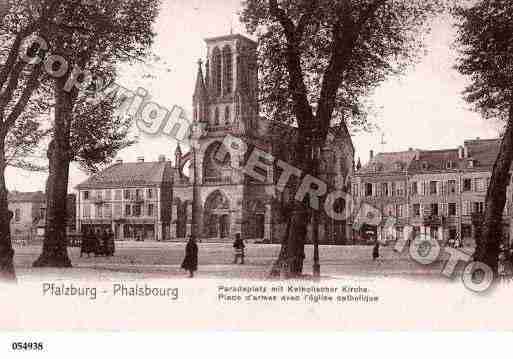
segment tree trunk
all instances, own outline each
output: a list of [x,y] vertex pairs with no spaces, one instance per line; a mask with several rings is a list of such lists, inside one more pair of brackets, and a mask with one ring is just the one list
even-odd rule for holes
[[70,92],[64,91],[65,78],[56,80],[55,91],[56,102],[54,128],[54,136],[49,147],[47,154],[49,161],[49,173],[46,192],[47,204],[46,227],[42,253],[33,265],[36,267],[71,267],[71,262],[68,256],[67,247],[66,227],[67,217],[67,191],[69,175],[70,154],[70,127],[73,105],[73,96]]
[[[5,282],[16,282],[16,276],[13,262],[14,256],[14,252],[12,246],[10,230],[10,224],[13,214],[8,208],[8,192],[5,181],[5,167],[6,167],[4,154],[1,150],[0,157],[0,281]],[[2,143],[5,139],[1,139]],[[4,147],[0,145],[3,150]]]
[[[295,200],[293,196],[287,204],[286,211],[288,216],[286,233],[282,240],[280,253],[271,270],[270,276],[276,276],[280,273],[287,278],[295,278],[302,275],[305,253],[304,249],[307,233],[307,229],[310,219],[310,212],[307,203],[308,198],[301,202]],[[295,145],[295,158],[294,165],[298,168],[302,169],[312,167],[308,165],[312,162],[309,156],[311,149],[304,133],[300,130],[298,134],[298,139]],[[291,192],[295,195],[299,187],[301,180],[294,184],[288,184],[295,190]]]
[[502,231],[503,213],[506,201],[507,189],[510,177],[509,174],[513,158],[513,102],[509,111],[509,117],[505,132],[500,147],[498,155],[493,168],[492,175],[487,193],[483,227],[482,228],[482,236],[476,240],[477,247],[474,256],[474,260],[487,264],[497,274],[498,267],[498,258],[500,250],[500,245],[502,237]]

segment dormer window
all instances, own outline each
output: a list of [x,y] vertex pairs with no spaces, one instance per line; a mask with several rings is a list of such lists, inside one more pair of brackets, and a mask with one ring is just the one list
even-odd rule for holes
[[396,170],[399,171],[403,170],[403,164],[400,162],[396,162]]
[[424,161],[422,164],[422,168],[423,170],[427,170],[429,167],[428,162]]
[[469,160],[468,162],[468,166],[469,168],[473,168],[477,165],[477,161],[472,159],[473,160]]
[[455,165],[453,161],[452,160],[448,160],[450,161],[447,161],[446,166],[447,169],[454,169],[455,167]]

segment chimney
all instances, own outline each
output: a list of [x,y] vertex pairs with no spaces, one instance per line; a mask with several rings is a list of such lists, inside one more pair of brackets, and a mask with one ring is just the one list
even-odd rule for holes
[[464,157],[464,151],[462,146],[459,146],[458,149],[458,157],[459,159],[463,159]]
[[374,156],[374,152],[375,151],[371,150],[370,151],[369,159],[372,160]]
[[468,158],[469,156],[469,150],[467,146],[464,146],[463,150],[464,152],[464,158]]
[[137,162],[142,163],[144,162],[144,157],[143,156],[139,156],[138,158],[137,156]]
[[122,164],[123,162],[123,160],[121,159],[117,159],[116,162],[116,164]]
[[164,155],[160,155],[158,158],[158,162],[166,162],[166,156]]

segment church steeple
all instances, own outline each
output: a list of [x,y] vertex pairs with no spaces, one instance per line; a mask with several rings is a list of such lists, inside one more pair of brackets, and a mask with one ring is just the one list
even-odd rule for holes
[[182,151],[179,143],[178,142],[175,152],[175,167],[178,168],[180,167],[180,164],[182,156]]
[[202,65],[202,59],[198,60],[198,71],[197,75],[195,88],[194,92],[193,99],[195,102],[202,101],[206,101],[207,94],[206,87],[203,74]]
[[203,75],[202,64],[201,58],[198,62],[198,70],[195,88],[193,98],[193,111],[194,121],[202,122],[207,121],[207,109],[208,95]]

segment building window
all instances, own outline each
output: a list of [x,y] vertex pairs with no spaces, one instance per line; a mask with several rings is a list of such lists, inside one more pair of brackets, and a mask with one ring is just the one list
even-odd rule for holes
[[214,114],[214,125],[217,126],[220,124],[219,117],[220,117],[219,113],[219,110],[216,106]]
[[21,220],[21,210],[20,208],[16,208],[15,211],[15,222],[20,222]]
[[147,190],[147,197],[148,199],[152,199],[153,197],[153,188],[152,190],[151,188]]
[[83,211],[83,217],[86,218],[90,218],[91,216],[91,208],[90,204],[86,204],[85,206],[84,204]]
[[143,194],[141,189],[136,189],[135,194],[136,200],[142,200],[143,198]]
[[473,213],[477,213],[481,214],[484,213],[484,202],[474,202],[473,205]]
[[449,239],[453,239],[452,240],[456,239],[457,235],[457,229],[454,227],[450,227],[449,230]]
[[448,206],[448,215],[451,216],[456,216],[456,203],[449,203]]
[[438,203],[431,203],[431,215],[436,216],[438,216],[439,213],[438,208]]
[[456,194],[456,180],[449,180],[448,183],[448,193],[451,194]]
[[230,110],[229,106],[226,106],[225,111],[225,123],[228,124],[230,123]]
[[418,194],[418,183],[416,182],[412,182],[411,185],[411,194],[415,195]]
[[403,206],[399,204],[395,206],[396,214],[396,215],[398,218],[402,218],[403,216]]
[[427,161],[426,163],[425,160],[422,164],[422,169],[424,170],[428,170],[429,166]]
[[83,194],[83,200],[89,200],[89,191],[84,191]]
[[452,160],[448,160],[450,161],[447,161],[446,168],[448,169],[452,169],[456,166],[454,166],[454,162]]
[[420,204],[416,203],[417,204],[413,204],[413,214],[415,217],[419,217],[420,215]]
[[154,214],[154,206],[153,204],[149,204],[148,207],[148,216],[152,217]]
[[222,77],[221,79],[222,71],[222,62],[220,49],[216,47],[213,51],[213,57],[212,55],[213,63],[213,80],[214,94],[215,96],[219,96],[221,95],[222,85]]
[[46,212],[46,208],[43,207],[39,209],[39,218],[44,220],[45,218]]
[[463,180],[463,191],[467,192],[470,191],[471,191],[472,185],[472,180],[470,178],[466,178],[464,179]]
[[475,187],[477,192],[484,192],[485,190],[485,180],[482,178],[477,178],[475,181]]
[[106,200],[110,201],[112,198],[112,191],[109,189],[105,191],[105,196]]
[[402,182],[397,182],[395,188],[396,186],[396,195],[399,196],[403,196],[405,195],[404,186]]
[[431,238],[437,240],[438,238],[438,231],[439,227],[435,225],[431,225],[433,226],[430,226],[430,234]]
[[372,183],[365,183],[365,196],[367,196],[368,197],[373,195],[372,186],[373,188]]
[[111,218],[112,216],[112,206],[110,204],[106,204],[104,210],[104,218]]
[[120,203],[116,203],[115,205],[114,203],[114,216],[117,217],[121,217],[122,215],[122,207]]
[[99,205],[97,206],[96,207],[96,218],[102,218],[103,216],[103,206]]
[[438,182],[436,181],[430,181],[429,187],[430,189],[430,194],[432,195],[436,195],[437,193],[437,188]]
[[125,205],[125,216],[130,217],[132,215],[131,212],[131,205],[127,205],[129,204]]
[[388,187],[388,183],[382,183],[382,196],[388,196],[389,194]]
[[223,63],[224,71],[223,76],[224,94],[231,94],[233,87],[233,69],[232,71],[233,65],[232,52],[230,47],[227,44],[223,49]]
[[138,204],[134,206],[134,216],[139,217],[141,216],[141,206],[142,205]]
[[122,198],[122,191],[120,190],[116,190],[115,193],[115,200],[121,200]]
[[103,197],[103,191],[99,190],[97,190],[96,193],[96,199],[101,201]]
[[130,200],[131,196],[131,191],[129,190],[124,190],[124,199],[126,200]]

